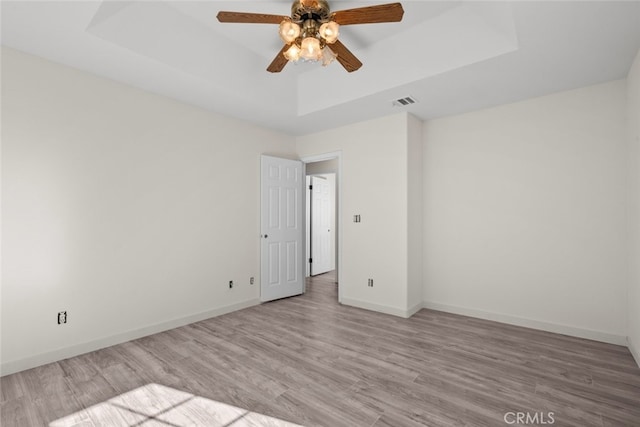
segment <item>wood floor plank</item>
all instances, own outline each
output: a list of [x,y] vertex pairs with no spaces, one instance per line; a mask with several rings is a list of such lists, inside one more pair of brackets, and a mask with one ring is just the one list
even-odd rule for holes
[[612,419],[624,422],[634,422],[640,426],[640,408],[634,404],[630,404],[604,393],[595,392],[591,389],[582,388],[574,385],[560,384],[539,384],[536,389],[536,395],[545,397],[549,400],[557,402],[567,407],[574,407],[585,408],[585,411],[595,411]]
[[377,421],[373,425],[373,427],[422,427],[426,426],[435,427],[444,425],[451,426],[464,426],[464,424],[459,422],[457,424],[455,421],[439,419],[426,419],[422,417],[417,417],[415,416],[412,418],[402,414],[399,414],[394,411],[387,411],[381,415]]
[[640,426],[640,369],[624,347],[430,310],[421,310],[408,320],[338,304],[335,275],[331,273],[308,280],[306,294],[253,307],[0,378],[0,422],[3,427],[47,426],[217,425],[284,426],[429,426],[492,427],[504,424],[505,411],[554,412],[556,427]]
[[459,406],[447,399],[441,400],[441,396],[425,393],[419,388],[408,385],[399,385],[392,383],[369,384],[362,381],[356,385],[351,399],[378,409],[381,415],[387,414],[386,420],[388,421],[392,414],[396,414],[402,419],[419,420],[423,419],[438,420],[442,426],[457,425],[464,425],[471,422],[478,426],[492,426],[496,424],[496,420],[482,413],[478,413]]
[[32,404],[38,414],[40,419],[47,421],[55,420],[73,413],[82,408],[82,404],[78,401],[71,391],[64,393],[44,393],[38,397],[32,400]]
[[25,375],[9,375],[0,378],[0,394],[1,398],[0,403],[21,398],[28,394],[27,390],[27,386],[25,383]]
[[72,393],[76,400],[85,408],[97,404],[114,397],[119,394],[107,381],[102,375],[97,375],[90,379],[82,381],[68,381]]
[[46,425],[46,421],[40,415],[33,401],[29,397],[21,396],[14,399],[10,399],[0,403],[0,425],[5,426],[35,426]]
[[605,416],[603,416],[603,427],[637,427],[638,425],[637,420],[623,420],[615,419]]
[[112,388],[120,394],[139,387],[147,383],[148,381],[138,374],[139,372],[130,367],[124,360],[122,363],[110,366],[101,370],[102,375]]
[[568,408],[561,407],[551,401],[532,395],[525,391],[507,390],[500,388],[484,388],[477,386],[477,379],[470,380],[456,376],[454,372],[446,374],[441,373],[429,374],[422,374],[416,379],[415,383],[431,386],[453,396],[464,396],[464,400],[485,408],[491,408],[492,412],[499,414],[505,414],[509,412],[554,413],[556,419],[554,424],[576,427],[601,427],[602,423],[600,415],[597,411],[584,410],[575,412]]
[[577,366],[571,366],[567,365],[561,366],[557,363],[540,360],[540,356],[533,358],[525,356],[520,357],[515,353],[511,351],[506,353],[498,349],[476,346],[466,344],[451,346],[445,352],[445,354],[454,356],[464,355],[475,358],[482,361],[483,365],[501,370],[510,370],[517,372],[523,376],[528,376],[532,380],[540,378],[570,382],[581,384],[591,385],[593,381],[590,372]]
[[238,358],[221,352],[221,353],[216,352],[214,348],[203,345],[197,342],[183,344],[183,347],[192,351],[192,354],[202,354],[201,362],[216,366],[217,370],[223,371],[231,381],[235,381],[242,384],[247,384],[247,386],[269,399],[273,399],[289,389],[281,382],[265,374],[259,369],[255,369],[250,365],[242,365],[238,362]]
[[365,405],[361,405],[356,402],[343,399],[336,399],[335,395],[321,392],[317,389],[301,389],[303,390],[288,391],[276,399],[276,403],[286,406],[289,412],[294,413],[303,425],[308,426],[320,426],[351,427],[356,425],[371,426],[380,416]]
[[57,362],[63,371],[65,377],[69,377],[76,381],[86,381],[94,377],[99,374],[99,370],[95,367],[93,363],[87,361],[85,357],[74,357]]

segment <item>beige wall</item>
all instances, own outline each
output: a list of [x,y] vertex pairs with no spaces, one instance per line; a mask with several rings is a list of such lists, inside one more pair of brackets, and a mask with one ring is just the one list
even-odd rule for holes
[[334,173],[338,173],[338,158],[328,160],[316,162],[306,164],[306,174],[309,175],[321,174]]
[[629,73],[627,81],[627,115],[630,166],[629,187],[630,213],[629,221],[630,227],[630,268],[631,274],[629,286],[628,305],[628,333],[629,345],[637,362],[640,366],[640,51]]
[[614,81],[503,106],[426,122],[424,136],[424,298],[426,306],[623,344],[625,340],[628,270],[626,164],[628,154],[625,124],[625,81]]
[[[407,309],[407,149],[407,114],[398,114],[297,138],[297,151],[302,158],[341,150],[342,160],[341,190],[342,194],[342,252],[340,256],[341,280],[340,285],[343,303],[382,311],[398,315],[406,315]],[[352,217],[358,213],[363,221],[355,224]],[[374,287],[367,287],[367,278],[374,279]]]
[[[341,292],[345,303],[399,315],[409,315],[424,301],[425,306],[622,344],[626,335],[637,356],[640,343],[639,199],[640,189],[640,61],[637,57],[627,81],[612,82],[453,117],[422,122],[404,113],[294,138],[233,120],[5,48],[2,52],[2,374],[23,369],[256,303],[259,287],[259,153],[291,158],[341,151],[343,244]],[[68,311],[69,324],[55,325],[57,311]],[[354,214],[361,214],[362,223],[352,223]],[[254,287],[248,284],[250,276],[258,278]],[[374,278],[374,288],[367,287],[367,278]],[[229,291],[229,279],[237,285]]]
[[[249,285],[250,276],[259,277],[259,156],[262,152],[288,157],[295,155],[293,138],[185,105],[6,48],[2,48],[2,68],[2,372],[7,373],[230,310],[258,302],[259,284]],[[58,311],[68,311],[68,324],[60,326],[55,323]],[[228,280],[235,280],[233,291],[228,289]]]

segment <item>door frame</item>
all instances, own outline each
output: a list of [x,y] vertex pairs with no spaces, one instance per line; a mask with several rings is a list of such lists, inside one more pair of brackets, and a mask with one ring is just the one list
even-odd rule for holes
[[[342,168],[342,150],[319,154],[300,157],[304,165],[303,169],[306,177],[306,164],[322,161],[338,159],[338,169],[336,173],[336,186],[338,205],[336,222],[337,226],[337,240],[336,249],[338,253],[336,264],[338,287],[338,302],[342,304],[342,286],[341,286],[343,274],[343,252],[342,248],[343,240],[343,233],[342,212],[343,206],[342,197]],[[306,230],[306,212],[303,216],[304,225]],[[306,201],[303,206],[306,210]],[[306,191],[303,193],[306,195]]]

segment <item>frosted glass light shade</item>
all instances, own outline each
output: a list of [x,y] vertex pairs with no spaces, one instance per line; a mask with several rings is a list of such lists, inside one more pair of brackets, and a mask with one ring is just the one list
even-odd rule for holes
[[337,57],[337,55],[327,46],[325,46],[322,50],[322,66],[326,66],[333,62]]
[[321,59],[322,53],[319,40],[313,37],[308,37],[303,40],[301,46],[301,51],[300,56],[307,60],[315,61]]
[[321,25],[319,31],[320,36],[326,41],[326,43],[332,44],[338,39],[339,33],[339,26],[335,21],[331,21]]
[[301,49],[295,44],[292,44],[289,49],[284,52],[284,55],[286,59],[290,61],[295,62],[300,58]]
[[279,34],[281,38],[284,42],[288,44],[293,42],[300,35],[301,29],[299,25],[293,22],[287,20],[283,20],[279,27]]

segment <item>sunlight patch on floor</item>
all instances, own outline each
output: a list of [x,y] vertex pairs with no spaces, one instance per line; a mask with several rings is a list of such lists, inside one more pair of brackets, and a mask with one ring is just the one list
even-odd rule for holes
[[225,427],[258,426],[281,427],[300,427],[299,425],[216,401],[158,384],[148,384],[50,423],[48,427],[72,427],[117,426],[127,427],[142,426],[166,426],[175,427],[198,426]]

